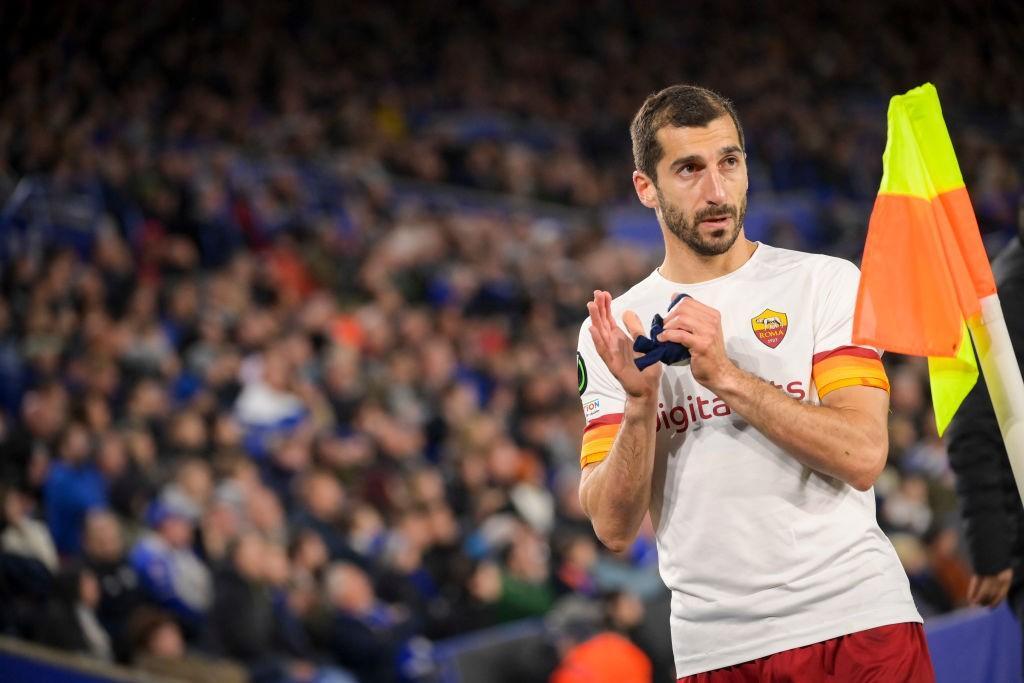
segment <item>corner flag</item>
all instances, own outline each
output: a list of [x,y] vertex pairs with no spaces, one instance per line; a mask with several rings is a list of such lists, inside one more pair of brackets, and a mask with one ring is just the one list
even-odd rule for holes
[[900,353],[928,356],[933,402],[939,434],[945,430],[959,405],[976,382],[978,372],[967,322],[980,319],[980,299],[997,291],[973,211],[943,118],[934,85],[926,84],[891,99],[888,114],[888,137],[883,159],[883,178],[870,220],[854,320],[853,341]]
[[1008,333],[979,229],[942,115],[935,87],[928,83],[889,100],[887,144],[883,155],[883,176],[869,224],[853,326],[853,342],[904,354],[927,356],[937,428],[941,436],[964,398],[977,381],[978,369],[975,352],[983,370],[1019,492],[1024,500],[1024,385]]

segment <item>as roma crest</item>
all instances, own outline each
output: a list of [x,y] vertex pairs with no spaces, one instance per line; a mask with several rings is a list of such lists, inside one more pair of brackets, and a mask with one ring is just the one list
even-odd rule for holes
[[788,319],[786,314],[766,308],[763,312],[751,319],[752,328],[756,337],[767,346],[774,349],[779,345],[785,336],[788,328]]

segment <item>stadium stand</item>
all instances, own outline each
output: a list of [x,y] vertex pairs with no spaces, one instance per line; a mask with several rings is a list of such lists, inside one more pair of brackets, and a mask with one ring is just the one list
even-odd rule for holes
[[[451,675],[453,652],[470,656],[511,636],[491,628],[547,616],[549,632],[519,649],[517,681],[545,680],[583,636],[612,631],[631,639],[649,658],[656,681],[674,680],[664,621],[665,598],[649,526],[628,552],[613,556],[597,543],[576,497],[581,416],[572,357],[587,298],[595,287],[618,293],[656,265],[653,219],[631,199],[628,121],[645,95],[672,81],[698,82],[734,98],[750,140],[750,235],[779,246],[858,257],[878,181],[887,96],[929,79],[937,84],[987,244],[996,250],[1014,233],[1024,157],[1024,16],[1015,3],[947,2],[924,17],[915,2],[855,3],[792,13],[789,3],[554,2],[335,3],[331,2],[9,3],[0,8],[0,600],[0,634],[166,674],[216,665],[253,681],[427,681]],[[963,608],[970,569],[964,559],[951,472],[932,418],[921,359],[886,357],[892,392],[889,465],[876,485],[880,518],[907,570],[919,609],[928,618]]]

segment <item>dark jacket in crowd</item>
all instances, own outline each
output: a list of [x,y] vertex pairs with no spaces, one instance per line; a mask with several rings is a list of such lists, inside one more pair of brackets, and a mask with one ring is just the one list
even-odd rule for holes
[[333,618],[330,649],[337,663],[353,673],[361,683],[390,683],[398,680],[398,663],[402,650],[412,633],[408,623],[394,618],[385,607],[381,606],[370,615],[354,615],[338,611]]
[[111,562],[89,562],[88,566],[96,576],[100,589],[100,602],[97,612],[97,616],[112,638],[114,647],[119,659],[126,662],[131,650],[126,627],[133,611],[146,601],[141,589],[138,575],[133,567],[124,558],[119,561]]
[[232,569],[218,573],[216,578],[214,594],[216,598],[208,621],[217,645],[224,655],[248,663],[258,660],[271,650],[275,632],[274,613],[269,590],[264,586],[247,580]]
[[[961,502],[966,529],[967,548],[975,572],[980,575],[994,575],[1012,566],[1018,567],[1024,556],[1024,508],[1016,488],[987,388],[982,376],[957,412],[949,431],[949,460],[957,478],[956,488]],[[1005,319],[1019,364],[1024,365],[1024,246],[1018,236],[993,261],[993,270]]]
[[37,559],[0,551],[0,634],[18,637],[30,637],[33,625],[41,608],[46,604],[48,596],[53,588],[53,577],[45,565]]

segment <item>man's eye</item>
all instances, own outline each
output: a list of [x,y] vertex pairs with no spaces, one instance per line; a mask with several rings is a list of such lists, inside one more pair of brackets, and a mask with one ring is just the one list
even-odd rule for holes
[[739,162],[738,158],[733,156],[729,156],[731,157],[726,157],[723,161],[724,165],[730,168],[737,166]]
[[685,175],[692,174],[696,169],[695,164],[686,164],[680,168],[680,172]]

